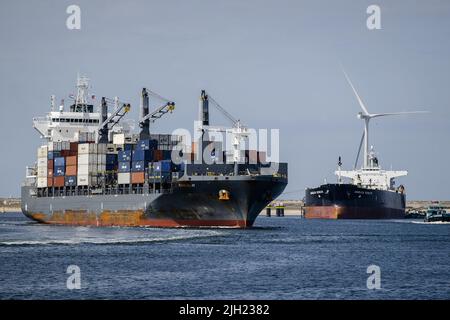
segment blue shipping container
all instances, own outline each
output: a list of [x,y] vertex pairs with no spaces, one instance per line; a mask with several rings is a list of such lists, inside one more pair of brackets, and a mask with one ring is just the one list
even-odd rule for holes
[[49,151],[48,154],[48,160],[53,160],[55,158],[60,156],[60,152],[56,151]]
[[160,162],[161,164],[161,171],[164,172],[170,172],[172,167],[172,164],[170,160],[165,160]]
[[152,158],[152,154],[153,154],[151,150],[134,150],[132,154],[132,160],[135,161],[150,161]]
[[65,186],[76,186],[77,184],[77,176],[66,176],[65,179]]
[[54,176],[64,176],[65,174],[65,167],[63,166],[55,166],[54,169]]
[[118,171],[119,172],[130,172],[130,162],[119,162]]
[[112,164],[113,165],[117,163],[118,161],[118,155],[114,154],[106,154],[106,165],[110,164],[110,165]]
[[135,145],[131,144],[124,144],[124,150],[127,151],[131,151],[133,150],[133,146]]
[[163,161],[154,163],[154,171],[159,172],[170,172],[171,170],[171,161],[168,161],[167,160]]
[[106,171],[113,171],[117,170],[118,167],[117,164],[106,164]]
[[135,150],[153,150],[157,148],[157,140],[139,140],[136,145]]
[[134,161],[136,162],[132,162],[132,167],[131,171],[134,172],[141,172],[145,171],[146,163],[145,161]]
[[64,167],[65,165],[65,158],[63,157],[55,157],[54,160],[54,166],[57,167]]
[[118,162],[130,162],[131,160],[132,151],[130,150],[126,150],[122,151],[119,151],[118,154]]
[[171,159],[172,155],[172,151],[170,150],[163,150],[162,153],[163,153],[162,156],[163,157],[162,160],[171,160],[172,158]]

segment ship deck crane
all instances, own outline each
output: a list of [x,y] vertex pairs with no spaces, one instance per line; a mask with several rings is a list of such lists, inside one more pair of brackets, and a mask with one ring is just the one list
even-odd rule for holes
[[127,113],[130,111],[131,107],[129,103],[120,103],[117,97],[114,98],[115,109],[108,118],[108,102],[113,100],[103,97],[102,96],[101,107],[101,123],[98,128],[99,140],[98,138],[99,143],[109,143],[109,132],[125,115]]
[[[233,157],[233,161],[235,165],[234,172],[236,176],[237,174],[238,168],[237,164],[240,162],[241,158],[240,150],[241,140],[249,136],[248,128],[242,125],[239,119],[237,119],[228,112],[215,100],[208,94],[203,90],[201,95],[200,104],[200,120],[202,124],[201,129],[204,135],[207,131],[216,132],[223,132],[230,133],[232,137]],[[213,106],[219,111],[227,118],[229,119],[233,126],[232,128],[227,128],[216,126],[209,126],[209,101],[211,101]],[[203,140],[205,140],[202,135],[202,155],[204,149]]]
[[[140,139],[150,139],[150,122],[154,123],[158,119],[168,113],[172,113],[175,108],[175,103],[143,87],[141,101],[141,118],[139,121],[139,125],[141,128]],[[149,94],[158,99],[164,101],[164,104],[152,112],[149,112]]]

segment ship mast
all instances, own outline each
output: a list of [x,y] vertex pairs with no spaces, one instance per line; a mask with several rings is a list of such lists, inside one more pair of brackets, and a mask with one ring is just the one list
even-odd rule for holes
[[87,100],[89,85],[89,80],[87,77],[78,75],[77,78],[77,95],[75,101],[75,110],[76,110],[78,106],[82,106],[83,110],[83,112],[87,112],[86,106],[87,104]]

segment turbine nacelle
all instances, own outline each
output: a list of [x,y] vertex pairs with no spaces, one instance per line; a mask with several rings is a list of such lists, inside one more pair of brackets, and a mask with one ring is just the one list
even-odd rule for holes
[[357,115],[357,118],[360,119],[365,119],[370,118],[370,117],[366,115],[361,112],[360,111]]

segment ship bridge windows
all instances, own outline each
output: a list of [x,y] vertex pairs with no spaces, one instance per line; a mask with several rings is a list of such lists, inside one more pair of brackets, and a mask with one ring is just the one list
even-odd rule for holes
[[91,123],[98,124],[100,120],[96,119],[91,119],[73,118],[52,118],[52,122],[67,123],[88,123],[93,124]]

